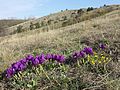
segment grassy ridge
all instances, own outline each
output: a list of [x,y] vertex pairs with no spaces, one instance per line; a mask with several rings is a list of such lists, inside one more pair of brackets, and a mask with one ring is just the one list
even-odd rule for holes
[[[12,34],[16,33],[20,31],[20,32],[24,31],[33,30],[41,29],[41,31],[46,31],[55,29],[59,29],[59,28],[68,26],[74,24],[87,20],[91,20],[90,19],[98,17],[106,14],[107,13],[111,12],[115,10],[119,10],[120,8],[120,6],[118,5],[109,5],[111,6],[106,6],[99,8],[96,9],[95,7],[93,10],[87,11],[86,9],[72,10],[68,10],[59,12],[54,14],[50,14],[50,15],[39,18],[40,19],[33,20],[23,23],[20,24],[9,28],[7,29],[10,29]],[[21,30],[18,30],[18,27],[21,26]]]

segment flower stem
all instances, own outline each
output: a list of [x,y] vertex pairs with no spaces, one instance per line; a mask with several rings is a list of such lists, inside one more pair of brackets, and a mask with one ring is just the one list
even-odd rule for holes
[[45,71],[44,70],[42,66],[40,64],[40,67],[43,72],[47,78],[50,82],[52,85],[52,83],[49,77]]

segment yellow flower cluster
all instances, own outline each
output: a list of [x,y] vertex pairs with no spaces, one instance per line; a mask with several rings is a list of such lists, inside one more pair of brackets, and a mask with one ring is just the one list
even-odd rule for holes
[[89,55],[87,57],[88,62],[89,62],[93,65],[97,64],[101,64],[109,62],[110,60],[107,56],[103,54],[99,54],[95,52],[94,51],[94,55],[93,56]]

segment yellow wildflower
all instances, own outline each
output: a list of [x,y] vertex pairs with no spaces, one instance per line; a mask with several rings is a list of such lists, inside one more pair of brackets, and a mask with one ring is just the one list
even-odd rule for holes
[[102,61],[105,63],[106,61],[107,60]]
[[101,60],[98,60],[98,63],[102,63]]
[[95,63],[92,59],[91,63],[94,65],[95,65]]
[[102,56],[101,59],[103,62],[105,60],[105,56]]

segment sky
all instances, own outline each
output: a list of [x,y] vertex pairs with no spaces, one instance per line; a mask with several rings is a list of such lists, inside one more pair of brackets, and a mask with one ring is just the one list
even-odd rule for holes
[[72,9],[77,9],[89,7],[99,7],[104,5],[104,4],[108,5],[115,4],[120,4],[120,0],[0,0],[0,19],[16,18],[20,19],[20,18],[22,19],[30,17],[40,17],[53,13],[58,12],[62,10],[69,9],[69,10]]

